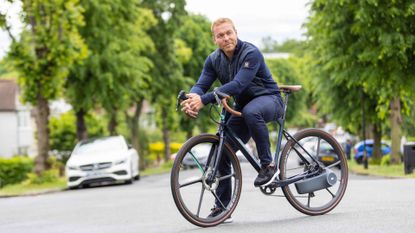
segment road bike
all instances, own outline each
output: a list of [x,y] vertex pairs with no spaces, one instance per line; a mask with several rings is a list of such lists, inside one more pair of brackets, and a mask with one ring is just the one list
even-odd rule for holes
[[[230,217],[237,205],[240,198],[242,185],[242,174],[239,160],[228,141],[232,141],[253,168],[259,172],[260,168],[260,161],[252,155],[241,140],[228,126],[225,117],[228,112],[236,116],[243,117],[242,113],[234,110],[226,102],[231,97],[214,89],[214,94],[219,107],[211,106],[210,112],[212,120],[218,124],[218,134],[201,134],[188,139],[177,153],[171,172],[171,190],[174,201],[180,213],[191,223],[201,227],[210,227],[220,224]],[[334,137],[322,130],[313,128],[302,130],[291,136],[284,127],[289,95],[300,90],[302,86],[296,85],[280,85],[279,89],[284,101],[284,108],[282,117],[277,120],[279,126],[274,161],[278,168],[280,174],[269,185],[260,187],[261,192],[267,195],[273,194],[277,188],[281,188],[285,197],[294,208],[307,215],[322,215],[332,210],[339,204],[346,190],[348,179],[348,170],[347,161],[344,151]],[[231,198],[229,203],[222,203],[216,193],[220,182],[229,182],[231,189]],[[222,175],[218,170],[219,163],[224,161],[225,155],[231,167],[230,172]],[[216,200],[225,211],[214,217],[209,217],[210,211]],[[219,122],[214,119],[212,109],[222,109],[217,111],[219,115]],[[178,96],[178,102],[187,98],[185,92],[181,91]],[[187,165],[190,161],[197,167],[189,170]],[[283,136],[287,140],[281,151]]]

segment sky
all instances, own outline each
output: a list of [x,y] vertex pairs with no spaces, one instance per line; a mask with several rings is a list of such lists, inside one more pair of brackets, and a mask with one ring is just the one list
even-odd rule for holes
[[227,17],[233,20],[238,32],[238,36],[241,40],[248,41],[258,46],[261,46],[261,39],[265,37],[270,36],[279,42],[289,39],[303,39],[305,31],[302,27],[308,16],[308,7],[307,3],[311,0],[211,0],[207,1],[197,0],[187,0],[187,10],[192,12],[201,14],[206,16],[212,21],[220,17]]
[[[308,8],[307,3],[311,0],[217,0],[187,0],[187,4],[186,9],[190,12],[201,14],[205,16],[212,21],[220,17],[227,17],[233,20],[238,32],[238,36],[241,40],[248,41],[258,46],[261,46],[261,39],[265,37],[270,36],[279,42],[289,39],[303,39],[305,31],[302,27],[308,16]],[[13,34],[18,35],[21,25],[18,21],[19,4],[10,5],[4,0],[0,0],[0,11],[3,12],[7,11],[9,18],[13,24]],[[4,32],[0,32],[0,58],[3,57],[8,49],[10,42],[8,35]]]

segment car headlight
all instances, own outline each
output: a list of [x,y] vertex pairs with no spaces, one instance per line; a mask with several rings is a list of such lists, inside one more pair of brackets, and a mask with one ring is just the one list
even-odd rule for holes
[[127,159],[121,159],[123,160],[119,160],[114,163],[114,165],[118,165],[123,164],[127,162]]
[[76,166],[68,166],[68,169],[71,170],[78,170],[78,167]]

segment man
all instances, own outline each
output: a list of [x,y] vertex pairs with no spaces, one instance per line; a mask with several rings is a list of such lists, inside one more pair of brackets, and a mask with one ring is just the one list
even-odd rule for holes
[[[196,118],[200,109],[206,105],[215,102],[215,98],[212,92],[207,92],[215,80],[218,78],[222,85],[218,90],[229,95],[234,97],[236,104],[235,109],[242,112],[243,117],[239,117],[231,116],[228,120],[228,124],[231,128],[241,139],[245,144],[252,137],[256,144],[261,165],[261,169],[254,183],[256,187],[268,184],[272,182],[277,174],[275,166],[272,162],[272,158],[270,150],[269,134],[266,123],[278,119],[281,115],[283,107],[283,103],[280,95],[278,91],[278,87],[264,61],[263,56],[255,46],[247,42],[244,42],[238,39],[237,32],[233,23],[229,18],[220,18],[212,23],[211,31],[213,35],[213,39],[218,48],[206,59],[202,73],[199,79],[188,95],[188,99],[181,103],[182,111],[190,117]],[[229,202],[231,195],[231,190],[230,183],[226,181],[220,183],[216,192],[222,202],[226,206]],[[221,161],[219,172],[222,174],[229,174],[230,166],[227,161]],[[212,209],[211,216],[215,216],[223,211],[216,202],[216,208]]]

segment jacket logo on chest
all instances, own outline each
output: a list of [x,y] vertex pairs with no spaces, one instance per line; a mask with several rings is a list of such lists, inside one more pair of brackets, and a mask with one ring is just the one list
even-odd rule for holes
[[243,68],[244,67],[245,68],[249,68],[249,62],[248,61],[244,62]]

